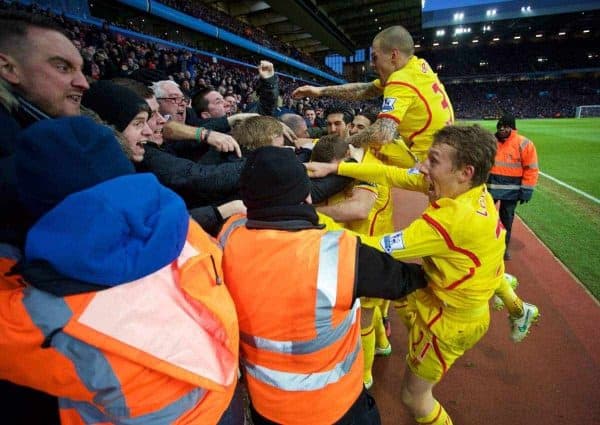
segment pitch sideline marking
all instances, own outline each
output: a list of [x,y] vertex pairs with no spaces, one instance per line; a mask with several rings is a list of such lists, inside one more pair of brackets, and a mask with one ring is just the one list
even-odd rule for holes
[[596,198],[593,196],[574,187],[560,180],[559,180],[552,176],[547,174],[540,171],[539,174],[568,189],[575,192],[580,195],[585,197],[589,199],[595,203],[600,204],[600,199]]

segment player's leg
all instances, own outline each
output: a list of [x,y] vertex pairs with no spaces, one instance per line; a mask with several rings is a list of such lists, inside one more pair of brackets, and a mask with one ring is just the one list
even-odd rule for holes
[[374,306],[368,298],[361,298],[361,341],[363,350],[364,358],[363,381],[366,388],[368,389],[373,385],[372,369],[375,353],[375,346],[376,338],[373,320],[374,316]]
[[441,404],[433,397],[432,390],[435,384],[418,376],[407,367],[403,380],[401,394],[403,403],[410,409],[417,423],[437,425],[451,425],[452,421],[448,414]]
[[539,309],[533,304],[523,302],[521,298],[517,295],[514,289],[517,285],[516,277],[507,273],[505,273],[500,285],[495,292],[494,299],[497,298],[501,301],[495,300],[492,302],[497,310],[500,305],[506,306],[509,313],[509,321],[511,329],[511,339],[516,342],[522,341],[529,333],[532,325],[537,322],[540,316]]
[[375,355],[384,356],[389,356],[391,353],[391,345],[387,337],[385,327],[383,323],[381,310],[380,307],[383,303],[383,300],[379,300],[379,304],[373,308],[373,324],[375,332]]
[[448,414],[435,398],[432,393],[433,388],[447,370],[446,359],[451,362],[457,357],[450,351],[447,356],[440,355],[438,340],[421,320],[417,319],[409,332],[409,352],[407,356],[407,364],[401,389],[401,397],[402,401],[412,414],[417,423],[423,423],[437,425],[453,424]]
[[[473,347],[486,333],[489,325],[489,310],[486,305],[476,311],[450,313],[446,311],[440,315],[440,307],[434,304],[427,310],[423,309],[428,301],[422,298],[423,305],[419,309],[419,314],[409,332],[407,361],[407,368],[401,391],[402,400],[411,411],[417,423],[425,423],[439,425],[453,423],[445,409],[435,399],[432,393],[434,385],[439,382],[455,362],[459,358],[469,349]],[[409,301],[413,301],[414,297],[409,296]]]
[[505,273],[500,285],[496,290],[495,293],[502,301],[505,306],[506,306],[510,316],[517,317],[522,316],[523,312],[523,301],[518,297]]
[[[504,307],[504,302],[502,298],[498,295],[497,291],[492,298],[492,303],[495,310],[502,310]],[[509,283],[513,290],[516,290],[518,283],[518,279],[514,275],[504,272],[504,279]],[[510,293],[509,296],[509,301],[510,299]]]
[[386,336],[389,338],[391,335],[391,323],[389,317],[389,309],[391,302],[390,300],[384,300],[380,308],[382,315],[382,321],[385,328]]

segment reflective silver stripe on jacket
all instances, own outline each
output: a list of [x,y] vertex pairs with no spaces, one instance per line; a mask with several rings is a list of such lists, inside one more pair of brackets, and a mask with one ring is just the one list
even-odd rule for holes
[[279,371],[262,366],[258,366],[242,360],[247,373],[256,379],[282,390],[289,391],[309,391],[318,390],[336,382],[343,378],[350,370],[362,348],[359,339],[354,349],[345,359],[335,365],[332,369],[323,372],[307,373],[295,373]]
[[224,249],[225,245],[226,242],[233,231],[238,228],[242,226],[247,222],[247,217],[243,217],[238,219],[231,223],[231,224],[225,232],[219,237],[218,241],[221,248],[222,249]]
[[519,190],[521,187],[521,185],[507,184],[495,184],[491,183],[487,185],[489,189],[495,189],[514,190]]
[[498,167],[512,168],[521,169],[522,167],[521,163],[520,162],[518,163],[508,162],[496,161],[494,165]]

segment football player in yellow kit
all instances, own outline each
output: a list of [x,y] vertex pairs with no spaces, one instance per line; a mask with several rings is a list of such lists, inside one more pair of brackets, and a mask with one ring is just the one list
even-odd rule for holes
[[[325,87],[303,86],[294,91],[293,96],[298,98],[309,96],[316,97],[327,96],[350,100],[374,98],[383,95],[384,100],[377,120],[364,131],[350,137],[349,142],[356,146],[368,146],[376,153],[378,149],[389,164],[411,169],[418,161],[423,161],[432,142],[434,133],[445,126],[454,123],[454,114],[451,102],[442,83],[426,61],[414,55],[414,42],[409,32],[403,26],[394,26],[385,29],[376,35],[372,42],[371,65],[380,78],[368,83],[354,83]],[[420,193],[402,191],[401,204],[412,205],[415,211],[423,211],[427,205],[427,198]],[[405,313],[406,303],[397,300],[394,304],[402,320],[406,319]],[[403,223],[409,223],[416,217],[403,215]]]
[[[414,42],[409,32],[401,26],[394,26],[381,31],[374,39],[372,44],[371,65],[381,78],[369,83],[353,83],[326,87],[302,86],[293,91],[293,97],[333,97],[348,100],[375,98],[383,95],[384,98],[380,113],[375,123],[363,131],[350,137],[349,141],[354,145],[379,145],[392,143],[399,134],[412,153],[420,160],[424,160],[435,132],[446,125],[453,124],[454,115],[451,103],[441,82],[426,61],[414,55]],[[407,153],[405,167],[414,165],[414,157]]]
[[[448,414],[432,394],[432,389],[457,359],[476,344],[487,331],[489,324],[489,300],[496,290],[508,292],[514,302],[507,304],[511,317],[513,339],[524,337],[540,314],[536,306],[522,302],[515,294],[505,278],[503,260],[505,231],[499,221],[498,213],[484,183],[494,162],[496,143],[492,134],[478,126],[467,127],[449,126],[437,132],[427,157],[417,168],[409,169],[378,165],[341,163],[337,170],[339,174],[424,192],[429,196],[430,204],[419,219],[402,231],[380,237],[362,238],[363,242],[379,247],[397,259],[421,257],[428,282],[428,287],[408,296],[408,308],[410,313],[407,367],[402,388],[402,400],[412,412],[417,422],[438,425],[453,424]],[[312,176],[319,177],[332,172],[332,165],[309,163],[307,167]]]

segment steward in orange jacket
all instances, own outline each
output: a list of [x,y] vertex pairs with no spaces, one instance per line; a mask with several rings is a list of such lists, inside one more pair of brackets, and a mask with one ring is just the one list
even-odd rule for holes
[[[512,225],[517,202],[526,203],[531,199],[534,188],[537,183],[539,171],[537,154],[533,142],[517,133],[514,116],[505,115],[497,122],[497,151],[494,165],[491,169],[487,184],[490,193],[495,201],[500,201],[500,219],[506,229],[506,243],[507,247],[510,240]],[[506,259],[510,259],[510,253],[506,250]]]
[[252,153],[242,171],[241,194],[248,211],[247,217],[238,215],[227,221],[218,239],[224,248],[223,267],[226,282],[237,309],[240,327],[240,357],[251,402],[251,413],[255,425],[268,424],[380,424],[380,417],[374,401],[364,390],[362,349],[360,343],[360,296],[398,299],[425,285],[421,268],[416,265],[403,264],[372,248],[362,245],[357,237],[343,231],[328,231],[318,224],[318,217],[310,202],[310,186],[306,171],[291,150],[275,147],[263,147]]
[[[136,174],[109,129],[95,124],[86,117],[41,121],[24,131],[17,145],[17,176],[23,204],[36,221],[28,233],[23,261],[14,266],[16,257],[6,250],[0,264],[0,378],[59,396],[61,423],[66,424],[116,423],[139,424],[217,424],[230,403],[236,386],[239,336],[234,304],[223,282],[220,249],[196,223],[190,220],[184,203],[177,195],[160,185],[152,174]],[[50,166],[51,160],[60,164],[60,169]]]

